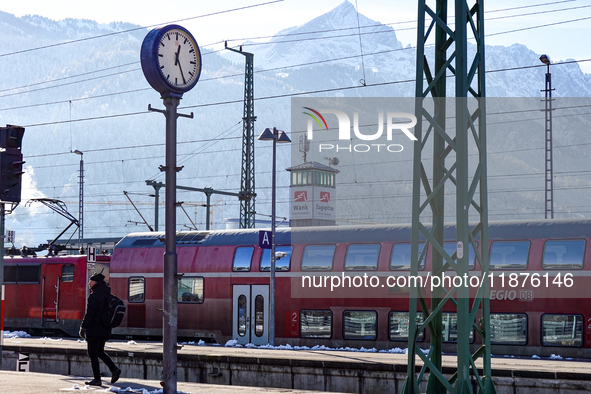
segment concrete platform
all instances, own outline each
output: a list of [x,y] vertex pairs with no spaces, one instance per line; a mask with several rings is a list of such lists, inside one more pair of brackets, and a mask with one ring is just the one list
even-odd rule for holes
[[[264,361],[278,365],[286,364],[308,366],[355,364],[359,368],[372,368],[378,365],[388,365],[401,372],[406,372],[407,354],[322,350],[284,350],[236,347],[184,345],[178,351],[178,360],[188,359],[215,360],[229,362],[247,359],[260,363]],[[509,376],[553,379],[558,378],[585,380],[591,381],[590,360],[573,361],[526,358],[492,357],[493,376]],[[40,353],[71,354],[86,354],[86,343],[80,339],[24,338],[6,338],[3,344],[5,350],[27,353],[33,350]],[[105,349],[110,355],[118,357],[145,358],[155,354],[162,354],[162,342],[111,340],[106,343]],[[443,356],[444,365],[452,368],[455,364],[455,355]],[[417,357],[418,364],[422,366],[422,361]]]
[[[285,350],[236,347],[183,345],[178,351],[177,381],[231,387],[249,386],[253,390],[272,387],[288,393],[312,389],[318,392],[363,393],[400,392],[406,378],[407,366],[407,354],[321,350]],[[591,371],[588,360],[580,361],[525,359],[499,357],[492,360],[493,368],[492,377],[499,394],[514,394],[516,389],[520,394],[581,393],[591,392]],[[74,376],[90,376],[90,367],[86,351],[86,343],[81,340],[71,339],[53,340],[49,338],[12,338],[4,340],[3,353],[3,369],[13,371],[18,368],[20,354],[29,356],[29,371]],[[141,342],[112,340],[107,343],[106,350],[123,372],[122,377],[158,381],[162,372],[162,344],[158,342]],[[450,375],[455,372],[455,356],[444,356],[443,374]],[[417,365],[422,364],[417,356]],[[475,380],[472,384],[477,391]],[[105,368],[106,377],[110,375]]]
[[[101,387],[84,386],[84,382],[89,378],[30,372],[24,372],[0,371],[1,394],[35,394],[58,393],[62,394],[83,392],[88,394],[109,392],[116,393],[118,388],[121,392],[142,394],[144,389],[150,394],[162,388],[157,380],[122,379],[114,385],[105,384]],[[260,394],[264,393],[277,394],[317,394],[322,392],[317,391],[293,390],[236,386],[231,386],[180,382],[176,385],[178,392],[197,394]],[[125,390],[130,387],[133,391]]]

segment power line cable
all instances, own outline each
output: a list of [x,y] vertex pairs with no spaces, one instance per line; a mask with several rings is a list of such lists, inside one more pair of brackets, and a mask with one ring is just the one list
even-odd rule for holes
[[0,54],[0,57],[4,57],[12,55],[35,51],[38,50],[50,48],[101,38],[117,35],[159,26],[191,20],[238,11],[257,7],[285,1],[286,0],[275,0],[267,2],[245,6],[201,15],[192,17],[185,18],[164,23],[160,23],[136,28],[89,37],[52,44],[8,53]]
[[[513,17],[528,16],[563,11],[591,7],[591,5],[574,7],[553,10],[547,10],[534,13],[510,15],[502,17],[489,19],[489,20],[502,19]],[[89,74],[107,70],[114,68],[125,66],[125,64],[104,69],[81,74],[75,76],[60,78],[55,80],[36,83],[29,85],[2,90],[0,92],[23,88],[30,86],[49,83],[54,81],[66,79]],[[290,33],[282,35],[266,36],[267,37],[274,37],[300,35],[356,29],[355,26],[351,28],[345,28],[321,30],[310,32]],[[575,1],[573,0],[555,2],[530,5],[526,6],[487,11],[487,13],[510,10],[535,7],[540,6]],[[395,24],[415,22],[417,21],[394,22],[394,23],[359,26],[359,20],[357,29],[373,27],[387,26]],[[310,38],[313,39],[326,39],[330,38],[352,36],[360,34],[359,32],[354,34],[339,36],[333,36]],[[261,45],[281,43],[282,41],[277,42],[244,44],[242,45]],[[380,32],[370,32],[362,34],[371,34],[380,33]],[[384,30],[383,32],[396,32],[393,30]],[[202,55],[213,53],[217,51],[203,53]],[[504,34],[507,32],[494,33],[497,34]],[[126,64],[129,65],[134,64],[137,62]],[[562,23],[566,23],[571,21],[559,22]],[[541,26],[530,27],[533,28],[537,28]],[[292,40],[291,42],[295,42],[299,40]],[[361,55],[363,62],[363,51]],[[407,28],[411,30],[415,28]],[[531,28],[523,28],[527,30]],[[309,39],[301,39],[303,41]],[[132,70],[133,71],[140,70],[138,69]],[[78,82],[84,82],[85,80]],[[245,40],[249,39],[241,39]]]

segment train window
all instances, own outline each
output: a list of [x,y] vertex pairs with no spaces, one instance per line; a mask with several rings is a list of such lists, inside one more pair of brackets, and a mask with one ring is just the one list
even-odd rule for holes
[[[455,242],[445,242],[444,245],[444,249],[451,257],[457,250],[457,243]],[[475,252],[473,247],[471,243],[470,242],[469,251],[469,269],[471,270],[475,268]],[[443,264],[447,263],[444,259]],[[457,261],[457,258],[456,260],[453,261]]]
[[345,261],[345,270],[377,270],[378,259],[380,248],[380,244],[352,244],[347,247],[347,251]]
[[[409,312],[397,312],[391,311],[389,314],[389,341],[408,341],[409,325]],[[423,324],[423,316],[422,312],[417,312],[416,318],[417,324]],[[424,341],[424,331],[421,331],[416,340],[418,342]]]
[[374,340],[377,338],[377,311],[345,311],[343,315],[343,339]]
[[260,294],[255,297],[255,335],[260,338],[264,333],[264,318],[265,320],[264,313],[265,315],[264,308],[264,297]]
[[[275,252],[285,252],[287,256],[276,259],[275,266],[275,271],[289,271],[290,267],[290,263],[292,250],[291,246],[275,246]],[[260,267],[260,271],[270,271],[270,265],[271,249],[263,249],[261,256]]]
[[[450,342],[454,343],[457,342],[457,313],[442,312],[442,342]],[[469,338],[469,342],[472,343],[474,342],[474,330],[472,326]]]
[[131,303],[141,303],[145,301],[145,278],[141,277],[130,277],[128,280],[128,301]]
[[154,239],[139,239],[135,240],[131,246],[133,247],[146,246],[151,246],[156,242],[159,240],[156,238],[152,238]]
[[305,338],[332,338],[332,312],[329,310],[302,310],[300,313],[300,337]]
[[[411,264],[410,262],[411,258],[411,243],[404,243],[402,244],[395,244],[392,250],[390,265],[390,270],[410,270]],[[424,256],[420,263],[419,270],[423,270],[425,267],[425,256]],[[422,252],[425,244],[423,243],[419,243],[419,254]]]
[[5,265],[4,268],[4,284],[16,284],[17,282],[17,265]]
[[74,276],[74,266],[69,264],[67,265],[63,265],[62,267],[61,278],[62,282],[73,282]]
[[17,283],[32,284],[36,284],[40,283],[40,265],[17,265]]
[[309,270],[311,271],[316,270],[320,271],[324,270],[328,271],[332,269],[334,255],[336,246],[334,245],[307,245],[304,249],[301,265],[301,271]]
[[492,242],[490,258],[490,269],[522,269],[527,268],[528,257],[530,244],[530,241],[497,241]]
[[177,299],[179,303],[202,303],[204,300],[204,277],[194,277],[184,276],[178,279],[178,295]]
[[491,343],[496,344],[521,345],[527,345],[527,316],[524,314],[513,314],[503,313],[495,314],[491,313],[490,316]]
[[542,317],[542,342],[543,346],[554,346],[577,347],[581,347],[583,344],[583,319],[582,315],[570,315],[544,314]]
[[252,256],[254,251],[254,247],[248,246],[250,247],[237,247],[235,252],[232,269],[234,271],[251,271],[251,264]]
[[585,240],[548,240],[544,246],[544,251],[542,265],[543,269],[564,269],[568,268],[573,269],[579,269],[583,268],[583,259],[585,247]]
[[238,317],[237,322],[238,326],[237,329],[238,335],[242,337],[246,335],[247,315],[247,300],[246,296],[242,294],[238,298],[238,309],[237,307]]

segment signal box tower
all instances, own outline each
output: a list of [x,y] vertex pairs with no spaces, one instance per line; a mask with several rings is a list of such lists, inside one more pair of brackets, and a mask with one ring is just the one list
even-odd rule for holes
[[[487,394],[496,393],[491,378],[490,350],[488,260],[488,224],[485,107],[485,88],[484,19],[483,0],[476,0],[470,9],[466,0],[455,0],[454,17],[448,26],[448,2],[444,0],[429,1],[435,8],[427,6],[427,0],[419,0],[418,21],[415,113],[418,121],[415,130],[416,141],[414,149],[413,180],[411,275],[418,275],[419,261],[430,245],[432,252],[432,277],[453,273],[462,277],[469,274],[469,249],[474,248],[484,285],[470,293],[470,289],[465,287],[435,288],[428,301],[416,287],[411,288],[409,316],[408,375],[403,392],[417,394],[424,374],[429,373],[426,393],[472,393],[472,376],[478,387],[478,393]],[[444,306],[455,305],[457,312],[457,371],[448,379],[442,371],[442,312]],[[450,255],[444,251],[444,193],[446,185],[455,189],[455,196],[456,252]],[[428,354],[424,354],[414,339],[424,330],[429,330],[431,340]],[[446,101],[446,74],[455,75],[455,99]],[[425,43],[431,42],[433,32],[435,45],[434,64],[430,64],[425,53]],[[481,346],[473,355],[470,348],[470,334],[472,330],[483,340]],[[446,129],[446,109],[448,117],[455,112],[455,131]],[[468,57],[468,38],[474,38],[476,46],[475,55]],[[477,152],[478,158],[468,163],[468,148]],[[424,250],[419,250],[419,235],[427,240]],[[424,367],[417,369],[416,356],[421,359]],[[417,321],[417,307],[422,313],[422,322]],[[482,366],[480,370],[475,366],[478,358],[482,359]],[[469,218],[478,223],[470,228]],[[430,148],[433,154],[422,154]]]

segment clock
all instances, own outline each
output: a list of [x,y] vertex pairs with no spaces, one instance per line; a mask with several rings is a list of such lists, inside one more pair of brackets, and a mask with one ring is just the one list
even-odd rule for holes
[[149,84],[164,97],[174,97],[181,98],[184,93],[192,89],[199,79],[202,67],[200,50],[195,40],[189,31],[178,25],[170,25],[150,31],[144,39],[141,49],[141,64],[143,72]]

